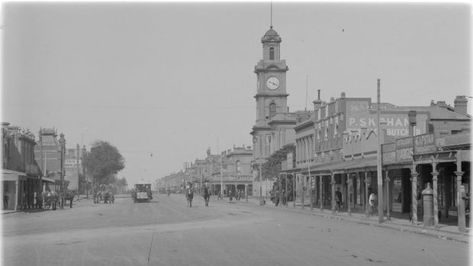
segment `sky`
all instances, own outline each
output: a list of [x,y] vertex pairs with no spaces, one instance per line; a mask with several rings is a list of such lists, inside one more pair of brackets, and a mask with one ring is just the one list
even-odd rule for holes
[[[262,57],[261,38],[270,27],[270,6],[269,2],[208,3],[169,3],[163,2],[139,3],[8,3],[3,5],[2,42],[2,120],[33,131],[36,135],[41,127],[52,127],[65,134],[67,147],[75,147],[77,143],[89,147],[97,140],[107,141],[118,148],[125,159],[126,167],[117,176],[127,178],[129,185],[143,180],[151,181],[182,169],[184,164],[206,156],[206,150],[210,147],[213,154],[237,145],[252,145],[250,132],[256,118],[256,75],[253,68]],[[471,95],[471,35],[470,6],[466,4],[412,3],[341,3],[335,4],[312,2],[297,3],[273,2],[273,26],[282,38],[281,57],[288,65],[287,79],[288,105],[291,111],[310,109],[319,88],[324,101],[345,92],[347,97],[370,97],[376,100],[376,79],[381,78],[381,101],[399,105],[429,105],[432,100],[444,100],[451,106],[456,95]]]

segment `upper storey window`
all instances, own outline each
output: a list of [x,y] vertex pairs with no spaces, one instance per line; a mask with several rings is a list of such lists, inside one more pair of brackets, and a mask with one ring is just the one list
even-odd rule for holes
[[274,60],[274,47],[270,47],[269,52],[269,58],[270,60]]
[[273,117],[276,113],[276,105],[273,101],[269,106],[269,113],[270,117]]

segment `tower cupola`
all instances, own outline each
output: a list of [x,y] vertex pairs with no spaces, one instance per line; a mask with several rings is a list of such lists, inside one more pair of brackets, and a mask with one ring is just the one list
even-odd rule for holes
[[281,41],[281,39],[277,32],[274,30],[272,26],[270,28],[264,35],[261,39],[261,42],[264,43],[280,43]]

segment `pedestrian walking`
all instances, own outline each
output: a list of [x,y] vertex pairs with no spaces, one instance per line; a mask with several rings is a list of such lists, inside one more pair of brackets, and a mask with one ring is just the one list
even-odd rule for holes
[[206,208],[207,207],[208,207],[210,196],[209,190],[207,186],[205,186],[204,189],[203,194]]
[[279,191],[276,190],[274,194],[274,202],[276,208],[279,204],[280,199],[279,196]]
[[373,215],[374,215],[376,208],[377,198],[376,193],[372,192],[369,196],[369,209],[368,216]]
[[342,201],[342,193],[340,192],[340,188],[337,188],[337,191],[335,193],[336,206],[336,210],[337,214],[341,209]]
[[192,207],[193,194],[193,190],[191,185],[190,184],[187,186],[186,193],[187,205],[188,207]]

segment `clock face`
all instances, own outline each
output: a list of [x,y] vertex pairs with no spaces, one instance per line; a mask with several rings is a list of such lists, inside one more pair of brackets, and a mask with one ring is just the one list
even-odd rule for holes
[[279,80],[275,77],[271,77],[267,79],[266,85],[268,89],[274,90],[278,88],[279,86]]

